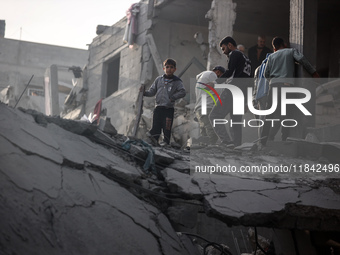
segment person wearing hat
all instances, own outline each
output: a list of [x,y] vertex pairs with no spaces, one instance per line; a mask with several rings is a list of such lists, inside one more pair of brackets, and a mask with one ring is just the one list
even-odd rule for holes
[[[228,83],[236,86],[241,89],[246,99],[247,91],[247,87],[252,86],[252,79],[242,79],[245,78],[250,78],[251,68],[250,59],[237,49],[237,45],[233,37],[227,36],[220,41],[220,47],[222,51],[229,59],[228,66],[228,70],[219,78],[228,78]],[[216,104],[213,108],[209,116],[210,121],[213,125],[215,119],[225,119],[226,115],[230,114],[231,123],[236,123],[230,126],[232,128],[231,133],[233,133],[232,142],[230,142],[230,137],[225,126],[226,125],[215,125],[214,130],[221,141],[227,147],[239,146],[242,142],[242,115],[233,115],[233,97],[229,89],[224,89],[220,96],[223,104]]]
[[[196,97],[196,102],[194,110],[196,118],[199,124],[200,128],[200,133],[201,137],[208,137],[208,144],[214,144],[217,142],[218,138],[209,120],[209,114],[214,105],[214,102],[210,95],[202,89],[208,90],[213,97],[217,100],[216,95],[211,90],[211,86],[213,89],[216,82],[216,79],[220,77],[226,71],[224,67],[220,66],[215,66],[212,71],[204,71],[196,76],[196,85],[195,89]],[[203,115],[202,113],[202,94],[206,94],[206,111]]]

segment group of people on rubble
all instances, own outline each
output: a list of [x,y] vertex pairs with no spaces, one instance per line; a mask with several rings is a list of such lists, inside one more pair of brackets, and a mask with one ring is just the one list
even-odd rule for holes
[[[315,69],[299,51],[293,48],[288,48],[283,39],[279,37],[274,37],[272,43],[274,54],[265,44],[265,37],[259,35],[257,45],[249,48],[247,57],[243,45],[237,45],[235,40],[231,36],[227,36],[219,42],[222,53],[228,57],[228,67],[216,66],[210,71],[204,71],[196,76],[196,102],[194,110],[196,119],[199,123],[201,135],[208,138],[208,144],[215,144],[219,142],[222,146],[231,147],[242,145],[242,121],[243,115],[234,114],[233,95],[230,89],[224,89],[219,95],[218,101],[216,104],[218,94],[214,88],[216,84],[227,83],[238,87],[246,96],[248,87],[253,87],[252,101],[254,109],[263,110],[269,109],[272,104],[272,94],[273,88],[278,88],[278,101],[276,110],[267,116],[263,115],[254,117],[263,121],[264,125],[259,128],[258,134],[260,147],[265,146],[268,139],[273,140],[280,127],[270,122],[264,122],[264,118],[282,120],[281,109],[281,88],[294,86],[293,81],[285,78],[293,78],[295,71],[295,62],[299,63],[315,78],[319,76]],[[169,58],[164,61],[163,65],[164,75],[157,77],[149,89],[144,92],[144,96],[151,97],[156,96],[156,104],[153,115],[152,127],[147,133],[153,144],[157,144],[162,132],[164,137],[160,145],[170,144],[171,130],[173,122],[175,101],[185,96],[186,92],[181,79],[174,75],[176,68],[176,61]],[[233,124],[228,133],[225,125],[214,125],[214,119],[224,119],[228,114]],[[282,127],[281,131],[283,142],[287,139],[289,132],[289,127]],[[292,109],[287,109],[287,118],[291,117]],[[206,107],[202,110],[202,98]],[[202,97],[203,93],[211,95]]]

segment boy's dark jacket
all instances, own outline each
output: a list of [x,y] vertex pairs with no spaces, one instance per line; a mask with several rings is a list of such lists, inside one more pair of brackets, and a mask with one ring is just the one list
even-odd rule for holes
[[166,83],[165,81],[166,75],[162,75],[162,76],[157,77],[149,89],[149,90],[144,92],[144,96],[149,97],[156,95],[156,107],[159,106],[163,106],[169,108],[173,108],[175,103],[175,100],[182,98],[186,95],[186,91],[182,83],[181,79],[174,75],[172,76],[167,84]]

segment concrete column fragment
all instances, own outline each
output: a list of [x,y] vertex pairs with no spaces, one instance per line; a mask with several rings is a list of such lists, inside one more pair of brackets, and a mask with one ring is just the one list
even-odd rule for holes
[[147,42],[149,47],[154,61],[159,75],[161,75],[163,74],[162,61],[160,57],[159,53],[152,34],[147,34],[146,37]]
[[147,16],[148,19],[152,18],[154,9],[154,0],[148,0],[148,3]]
[[45,88],[45,114],[54,116],[55,115],[59,115],[59,107],[58,76],[58,68],[56,65],[52,65],[46,70],[45,74],[45,78],[44,82]]
[[219,48],[219,43],[222,38],[226,36],[233,36],[233,26],[235,22],[236,18],[236,4],[231,0],[213,0],[212,3],[211,8],[206,15],[206,18],[210,20],[209,23],[209,49],[207,69],[211,70],[212,66],[221,65],[226,66],[225,58],[222,54]]
[[[306,58],[314,65],[316,64],[317,44],[317,18],[317,12],[318,0],[290,0],[290,29],[289,40],[291,48],[295,48],[305,55]],[[290,136],[300,138],[304,138],[306,134],[306,127],[315,127],[315,89],[317,84],[309,79],[299,79],[296,84],[297,86],[305,88],[311,92],[312,98],[305,106],[312,114],[312,116],[306,116],[302,115],[298,112],[294,112],[294,116],[299,122],[299,126],[291,131]],[[305,71],[301,65],[296,65],[296,77],[310,77],[310,75]]]
[[150,57],[152,56],[149,45],[144,43],[142,53],[143,51],[142,62],[142,69],[141,76],[140,81],[141,79],[141,84],[146,84],[150,82],[151,82],[153,71],[154,62],[152,58]]
[[317,34],[317,19],[315,18],[317,15],[317,0],[308,0],[310,1],[302,0],[290,0],[290,36],[289,40],[290,42],[290,46],[297,49],[306,56],[311,63],[315,65],[316,64]]
[[290,3],[290,36],[289,40],[291,45],[291,47],[298,49],[299,51],[303,53],[303,40],[304,20],[304,0],[291,0]]

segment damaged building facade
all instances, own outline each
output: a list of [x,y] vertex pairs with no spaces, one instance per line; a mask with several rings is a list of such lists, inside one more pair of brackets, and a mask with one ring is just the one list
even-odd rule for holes
[[59,115],[62,111],[64,107],[64,102],[74,85],[73,79],[75,83],[77,79],[74,75],[72,69],[79,68],[80,70],[86,65],[88,58],[88,51],[80,49],[30,42],[5,38],[5,20],[0,21],[3,34],[0,38],[0,52],[1,56],[0,61],[0,101],[5,103],[12,107],[22,107],[28,109],[32,109],[51,115]]
[[[1,104],[0,118],[10,120],[0,125],[1,153],[3,163],[0,169],[1,193],[0,213],[2,213],[0,246],[6,253],[49,254],[136,254],[202,254],[203,248],[189,241],[187,237],[205,237],[212,242],[227,244],[231,254],[263,254],[255,242],[256,237],[269,254],[339,254],[340,206],[338,172],[309,175],[302,173],[295,177],[273,174],[258,176],[238,173],[227,176],[190,174],[191,165],[202,161],[206,164],[230,164],[238,167],[277,164],[281,165],[290,164],[297,166],[322,162],[339,167],[338,151],[331,147],[327,152],[336,151],[334,159],[308,155],[304,158],[287,157],[275,152],[269,155],[261,152],[232,150],[224,148],[182,150],[155,147],[155,164],[163,179],[147,175],[142,166],[150,155],[138,145],[132,144],[129,152],[122,150],[133,127],[137,108],[136,99],[141,85],[149,87],[157,76],[163,74],[162,61],[169,57],[176,59],[178,64],[176,73],[183,81],[188,94],[176,104],[176,120],[174,124],[174,140],[181,145],[198,130],[192,127],[191,115],[194,79],[197,74],[216,65],[226,66],[226,57],[221,54],[218,43],[225,35],[231,35],[248,49],[256,43],[258,34],[266,34],[268,47],[273,36],[280,35],[305,54],[324,78],[324,84],[310,88],[314,101],[308,107],[314,116],[303,120],[305,130],[297,130],[296,137],[302,137],[309,129],[321,140],[337,141],[338,132],[331,128],[327,131],[315,128],[338,124],[338,80],[330,78],[339,77],[339,33],[336,28],[340,25],[336,18],[340,9],[338,1],[308,0],[283,0],[273,5],[272,1],[212,0],[150,0],[137,2],[130,11],[129,15],[112,26],[97,26],[97,36],[89,46],[87,66],[82,70],[82,77],[75,78],[75,83],[65,102],[65,107],[61,114],[64,118],[46,116],[31,110],[12,109]],[[110,136],[95,125],[66,119],[76,119],[94,112],[109,118],[119,134]],[[146,99],[138,136],[142,137],[149,127],[154,99]],[[306,150],[309,144],[293,149],[288,142],[284,150],[292,154],[297,150]],[[252,140],[257,134],[249,132],[244,135],[244,141]],[[304,71],[298,67],[298,77],[305,77]],[[325,118],[320,122],[317,115],[321,115]],[[299,84],[307,89],[309,84]],[[274,246],[277,252],[270,250]]]
[[[123,18],[112,26],[98,26],[97,35],[89,46],[89,59],[83,86],[87,92],[86,104],[77,110],[77,114],[71,114],[72,118],[80,118],[84,113],[88,114],[94,111],[95,105],[100,101],[103,114],[109,117],[120,134],[131,134],[136,112],[136,101],[140,85],[149,87],[157,76],[163,74],[162,63],[166,58],[174,58],[178,63],[176,74],[182,79],[188,95],[177,103],[173,132],[175,141],[184,145],[187,139],[197,134],[197,126],[190,119],[190,110],[195,99],[194,84],[196,75],[202,71],[209,70],[216,65],[227,66],[227,58],[220,52],[219,41],[226,35],[232,35],[238,44],[243,44],[247,49],[256,44],[258,35],[266,35],[267,45],[271,49],[271,39],[275,36],[281,36],[293,47],[301,51],[314,66],[324,79],[298,85],[310,90],[313,98],[307,106],[313,117],[301,118],[301,129],[296,129],[292,137],[305,138],[308,127],[323,127],[329,125],[336,125],[340,123],[339,110],[339,81],[330,80],[339,76],[339,33],[337,29],[340,22],[335,16],[340,7],[338,1],[315,0],[311,1],[295,0],[278,1],[273,9],[271,1],[252,2],[239,0],[230,0],[172,1],[157,1],[141,1],[135,4],[128,17]],[[151,112],[153,108],[153,98],[146,98],[139,136],[143,137],[144,133],[150,126]],[[256,136],[255,131],[245,128],[243,141],[255,140]],[[297,77],[311,77],[299,66],[297,70]],[[321,84],[325,85],[316,95],[315,88]],[[253,118],[249,111],[244,118]],[[132,38],[125,38],[130,30]],[[72,106],[67,112],[72,112]]]

